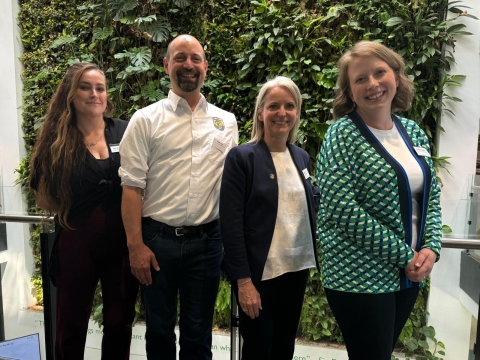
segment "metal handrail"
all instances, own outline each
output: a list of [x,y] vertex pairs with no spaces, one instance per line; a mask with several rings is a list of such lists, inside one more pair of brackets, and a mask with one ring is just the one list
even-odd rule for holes
[[[0,222],[7,222],[32,223],[54,223],[54,218],[36,215],[12,215],[0,214]],[[469,249],[480,250],[480,240],[473,239],[453,238],[442,238],[442,248]]]
[[468,249],[473,250],[480,250],[480,240],[467,239],[457,238],[442,238],[442,248]]
[[[480,240],[474,239],[450,238],[442,238],[442,248],[464,249],[475,250],[480,250]],[[0,214],[0,222],[38,223],[49,224],[54,222],[53,217],[38,216],[30,215],[10,215]],[[45,328],[46,346],[46,350],[50,358],[54,359],[53,347],[55,330],[54,326],[53,309],[52,307],[49,317],[44,313],[47,326],[47,322],[52,324]],[[239,337],[239,341],[237,345],[237,338],[232,336],[231,349],[231,359],[236,359],[240,353],[242,345],[241,337]],[[231,329],[232,335],[237,333],[238,322],[234,324],[235,317],[232,311],[232,325]],[[480,326],[477,330],[477,339],[476,344],[480,344]],[[232,291],[232,310],[235,305],[235,298]],[[44,275],[44,284],[49,282],[48,276]],[[475,358],[476,360],[480,360],[480,350]],[[48,294],[50,293],[45,291],[50,288],[45,288],[43,292]],[[41,256],[48,256],[49,250],[48,253]],[[45,250],[49,248],[44,245]],[[480,307],[479,309],[479,319],[480,317]]]
[[1,221],[8,222],[29,223],[54,223],[54,219],[53,217],[49,217],[32,215],[12,215],[0,214],[0,223]]

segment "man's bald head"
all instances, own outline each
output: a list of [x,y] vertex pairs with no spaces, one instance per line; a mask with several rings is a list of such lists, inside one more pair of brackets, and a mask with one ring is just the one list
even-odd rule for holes
[[203,48],[198,40],[194,37],[190,35],[186,34],[183,34],[178,36],[170,42],[168,46],[167,45],[167,50],[165,56],[166,59],[169,60],[171,55],[172,47],[173,49],[176,45],[176,44],[182,41],[192,42],[193,43],[197,43],[201,48],[204,61],[206,61],[206,56]]

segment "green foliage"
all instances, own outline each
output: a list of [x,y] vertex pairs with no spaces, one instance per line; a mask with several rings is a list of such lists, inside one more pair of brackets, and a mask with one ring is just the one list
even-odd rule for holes
[[[253,108],[258,87],[267,79],[279,75],[290,76],[301,88],[303,103],[298,143],[315,159],[327,128],[332,120],[331,110],[337,74],[336,62],[345,51],[361,39],[380,41],[399,52],[405,59],[409,75],[415,83],[416,93],[411,109],[403,115],[417,121],[429,136],[437,168],[448,165],[448,157],[436,157],[435,138],[442,109],[449,112],[448,105],[462,100],[445,94],[445,87],[460,86],[464,76],[447,74],[454,57],[455,42],[458,37],[468,35],[464,25],[455,21],[460,16],[472,18],[459,1],[433,0],[358,0],[354,1],[294,0],[198,0],[91,0],[87,2],[76,0],[20,0],[19,24],[22,30],[24,81],[23,108],[25,143],[30,152],[52,96],[67,67],[75,61],[90,61],[98,64],[105,72],[109,85],[109,95],[116,108],[116,117],[128,119],[135,110],[165,97],[171,87],[162,62],[168,42],[178,34],[188,33],[197,37],[204,46],[210,66],[203,92],[209,101],[235,114],[239,123],[240,142],[248,141],[251,132]],[[301,324],[304,337],[314,340],[327,339],[341,342],[342,338],[326,302],[318,272],[311,271]],[[425,293],[420,298],[402,336],[404,342],[411,336],[419,340],[419,332],[425,324]],[[220,326],[228,325],[229,285],[222,279],[214,321]],[[39,286],[38,230],[32,234],[36,272],[32,281]],[[26,188],[29,169],[27,156],[17,169],[20,183]],[[33,199],[29,196],[29,209],[33,210]],[[454,16],[446,20],[448,11]],[[142,311],[138,304],[138,315]]]
[[223,276],[220,282],[219,290],[216,301],[214,315],[214,323],[216,327],[223,328],[230,328],[230,321],[231,301],[230,303],[231,295],[231,288],[230,284]]
[[306,290],[305,298],[302,310],[301,323],[301,329],[302,335],[305,339],[314,341],[322,339],[326,339],[337,342],[342,343],[343,339],[342,335],[328,304],[321,282],[320,275],[316,269],[310,269],[310,275]]
[[442,233],[447,233],[445,234],[452,233],[453,231],[450,226],[446,225],[442,225]]
[[[405,357],[406,360],[441,360],[445,354],[445,345],[440,341],[435,338],[435,329],[430,326],[424,326],[419,329],[420,337],[409,337],[403,341]],[[398,358],[392,356],[392,360],[398,360]]]

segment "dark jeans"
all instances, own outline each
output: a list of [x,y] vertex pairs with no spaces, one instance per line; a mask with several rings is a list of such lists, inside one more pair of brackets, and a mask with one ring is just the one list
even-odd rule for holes
[[325,288],[326,297],[343,335],[350,360],[390,360],[394,348],[398,338],[413,308],[419,292],[418,283],[415,287],[390,293],[376,294],[353,293],[337,291]]
[[55,350],[55,360],[83,360],[85,343],[94,294],[99,278],[101,283],[103,302],[103,323],[102,360],[129,360],[133,321],[135,314],[135,303],[138,290],[138,282],[131,272],[125,234],[120,213],[120,206],[106,213],[98,206],[85,225],[75,226],[76,230],[61,230],[58,249],[60,273],[55,276],[57,291],[57,328]]
[[[295,339],[300,318],[309,271],[305,269],[297,272],[286,273],[276,278],[259,282],[254,284],[261,297],[262,309],[258,318],[252,319],[239,308],[240,322],[240,332],[244,341],[242,349],[242,360],[291,360],[294,353]],[[238,288],[236,281],[232,281],[232,288],[238,300]]]
[[220,272],[220,265],[222,258],[222,245],[219,224],[203,234],[184,236],[174,236],[163,234],[164,223],[143,220],[142,229],[144,242],[153,252],[160,267],[160,271],[156,271],[152,268],[152,284],[148,286],[141,286],[146,318],[146,348],[147,358],[151,360],[176,360],[176,337],[174,331],[177,318],[177,295],[180,299],[180,315],[179,319],[180,337],[180,360],[212,360],[211,344],[212,340],[212,327],[214,307],[219,286]]

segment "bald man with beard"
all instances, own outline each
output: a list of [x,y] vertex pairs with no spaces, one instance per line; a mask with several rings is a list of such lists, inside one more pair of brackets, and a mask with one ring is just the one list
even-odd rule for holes
[[238,144],[238,131],[235,116],[207,102],[200,91],[207,73],[208,65],[203,48],[197,39],[189,35],[180,35],[169,44],[163,64],[172,86],[167,98],[137,111],[131,119],[120,146],[121,164],[119,171],[123,185],[122,214],[126,230],[132,274],[140,281],[146,317],[146,350],[148,359],[176,360],[176,336],[174,331],[177,318],[177,298],[180,302],[180,360],[211,360],[212,323],[215,300],[218,290],[222,257],[222,244],[219,223],[219,190],[225,157],[230,149]]

